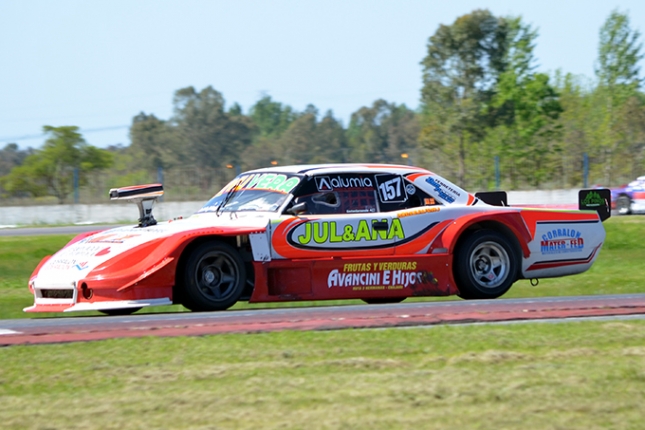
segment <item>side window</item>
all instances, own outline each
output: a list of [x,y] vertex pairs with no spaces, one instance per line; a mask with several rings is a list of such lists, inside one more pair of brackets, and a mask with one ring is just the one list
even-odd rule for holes
[[307,207],[305,214],[334,214],[357,213],[373,213],[378,211],[377,194],[373,175],[349,174],[338,174],[326,176],[318,176],[311,179],[296,192],[294,198],[294,204],[306,203]]

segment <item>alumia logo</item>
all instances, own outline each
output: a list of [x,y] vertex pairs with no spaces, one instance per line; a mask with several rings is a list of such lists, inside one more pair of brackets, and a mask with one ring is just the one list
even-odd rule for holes
[[322,176],[315,178],[317,187],[319,191],[331,191],[335,189],[350,188],[373,188],[373,183],[369,177],[361,178],[363,177],[349,177],[345,178],[338,176],[336,177]]

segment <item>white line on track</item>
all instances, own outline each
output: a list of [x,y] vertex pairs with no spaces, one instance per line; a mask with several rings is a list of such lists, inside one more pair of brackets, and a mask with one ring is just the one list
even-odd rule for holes
[[19,334],[21,333],[13,330],[7,329],[0,329],[0,335],[8,335],[15,334]]

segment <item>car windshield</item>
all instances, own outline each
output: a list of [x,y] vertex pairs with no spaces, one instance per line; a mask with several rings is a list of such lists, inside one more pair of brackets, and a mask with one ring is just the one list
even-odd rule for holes
[[273,173],[251,173],[240,175],[229,183],[203,206],[197,213],[251,211],[267,211],[274,212],[278,210],[288,197],[290,192],[299,184],[302,178],[293,174]]

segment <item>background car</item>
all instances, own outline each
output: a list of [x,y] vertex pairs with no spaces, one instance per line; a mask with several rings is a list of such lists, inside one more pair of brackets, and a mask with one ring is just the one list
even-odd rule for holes
[[505,206],[506,196],[503,192],[472,194],[434,173],[418,167],[378,164],[326,164],[266,168],[242,173],[222,189],[195,214],[187,218],[158,223],[151,214],[154,201],[163,192],[160,184],[110,190],[111,199],[131,199],[139,206],[139,224],[78,236],[52,257],[46,257],[34,271],[28,283],[35,302],[26,312],[98,310],[107,313],[130,313],[144,306],[180,304],[194,311],[225,310],[240,300],[255,302],[361,299],[368,303],[400,302],[408,297],[458,295],[465,299],[488,299],[502,296],[516,280],[563,276],[583,272],[595,262],[606,235],[601,222],[609,213],[608,190],[592,190],[581,198],[582,206],[596,210],[539,210]]
[[645,176],[640,176],[635,180],[624,186],[611,189],[612,209],[616,210],[619,215],[626,215],[634,213],[645,213]]

